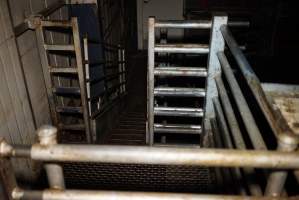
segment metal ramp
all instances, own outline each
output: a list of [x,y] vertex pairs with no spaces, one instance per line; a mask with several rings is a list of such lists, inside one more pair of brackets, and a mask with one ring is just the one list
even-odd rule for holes
[[[70,140],[68,132],[76,133],[75,137],[79,137],[78,141],[84,141],[90,143],[92,139],[91,138],[90,124],[89,120],[88,101],[86,93],[86,83],[83,66],[83,60],[81,52],[81,44],[79,34],[77,18],[73,18],[68,21],[56,21],[40,20],[39,25],[36,29],[36,33],[38,41],[39,49],[47,92],[49,102],[52,121],[55,126],[58,127],[60,134],[58,139],[63,141],[64,136],[67,142]],[[55,41],[55,34],[63,34],[65,39],[63,42],[59,41]]]
[[[188,77],[205,83],[208,74],[207,67],[185,66],[173,66],[170,64],[162,64],[158,65],[155,61],[155,53],[160,54],[186,54],[207,55],[210,49],[208,44],[167,44],[162,39],[160,44],[155,44],[155,30],[158,29],[207,29],[211,28],[211,21],[157,21],[153,18],[149,18],[148,59],[148,100],[147,143],[150,145],[155,145],[159,143],[163,145],[171,145],[167,141],[167,136],[174,134],[186,136],[187,135],[200,135],[202,132],[202,123],[205,111],[204,108],[204,103],[197,105],[191,104],[189,107],[171,106],[167,100],[174,99],[179,102],[185,99],[192,98],[199,99],[203,102],[206,95],[206,91],[205,84],[201,87],[190,84]],[[177,79],[181,78],[185,78],[184,81],[178,82],[171,87],[166,84],[159,84],[157,79],[166,79],[168,78],[173,78]],[[172,118],[183,119],[175,123],[168,122],[169,117]],[[157,141],[156,136],[159,134],[166,134],[161,141]],[[157,98],[166,98],[163,105],[157,103]],[[191,122],[185,123],[185,118],[192,118]],[[197,146],[201,143],[199,138],[195,143]],[[161,118],[160,123],[156,121],[157,116]],[[180,143],[174,143],[174,145],[180,145]],[[190,145],[186,143],[182,145]]]

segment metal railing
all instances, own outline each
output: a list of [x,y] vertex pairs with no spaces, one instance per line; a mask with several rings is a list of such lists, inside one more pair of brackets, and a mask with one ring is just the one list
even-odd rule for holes
[[[20,199],[24,200],[29,199],[41,199],[45,200],[52,199],[96,199],[109,198],[125,199],[129,196],[138,199],[142,197],[146,198],[157,199],[162,197],[168,199],[177,195],[177,198],[198,199],[252,199],[247,196],[229,196],[188,194],[154,193],[124,192],[91,191],[77,190],[66,190],[65,187],[62,169],[58,162],[83,162],[106,163],[150,164],[184,165],[217,167],[244,167],[285,170],[295,170],[299,169],[299,156],[297,152],[291,152],[263,150],[242,150],[190,148],[152,147],[130,146],[85,145],[69,145],[57,144],[57,128],[50,126],[43,126],[37,131],[39,142],[31,146],[12,146],[2,139],[0,142],[0,158],[8,163],[10,158],[14,157],[29,158],[35,161],[43,161],[51,190],[37,191],[23,190],[16,185],[16,181],[11,177],[13,184],[10,193],[14,199]],[[292,147],[298,144],[298,140],[285,135],[279,138],[284,147]],[[14,177],[13,172],[6,168],[0,171],[7,176]],[[254,197],[253,199],[274,199],[271,197],[267,198],[263,197]],[[269,182],[273,184],[278,184],[275,182]]]
[[[91,40],[90,41],[86,36],[83,40],[84,48],[84,57],[86,81],[89,108],[90,112],[90,116],[93,120],[95,118],[107,110],[107,108],[112,106],[115,102],[114,100],[123,96],[126,94],[126,78],[127,70],[126,72],[125,49],[120,45],[114,45]],[[104,51],[109,51],[111,55],[112,53],[116,59],[105,61],[107,60],[93,62],[89,60],[89,55],[88,48],[90,43],[104,46],[103,47]],[[92,79],[90,77],[90,68],[103,68],[103,76]],[[92,95],[92,87],[102,82],[104,86],[103,91]],[[92,105],[96,103],[97,105],[95,109]]]
[[[288,171],[294,172],[295,177],[299,180],[298,174],[299,166],[299,155],[297,150],[299,139],[288,127],[278,112],[272,108],[266,98],[259,81],[250,66],[228,29],[226,15],[213,18],[212,35],[209,56],[208,86],[207,93],[209,93],[206,106],[210,105],[210,113],[205,115],[205,131],[218,138],[215,142],[221,144],[223,148],[193,148],[133,146],[80,145],[72,145],[56,144],[57,131],[56,127],[46,126],[42,127],[37,131],[39,142],[31,146],[13,146],[0,138],[0,146],[1,176],[7,187],[11,199],[34,200],[45,200],[84,199],[88,200],[103,199],[145,199],[157,200],[162,198],[166,200],[171,199],[179,200],[186,199],[194,200],[243,199],[298,199],[298,196],[285,197],[280,195],[285,192],[284,187]],[[69,190],[65,188],[63,173],[59,162],[82,162],[105,163],[184,165],[213,167],[218,169],[229,168],[235,176],[240,177],[244,174],[246,184],[248,184],[249,192],[241,193],[243,195],[212,195],[145,192],[99,191],[83,190]],[[225,43],[228,45],[264,114],[277,138],[278,144],[277,150],[268,150],[260,130],[236,79],[224,53]],[[21,158],[19,157],[45,162],[44,166],[47,173],[50,189],[35,191],[19,189],[10,165],[10,158]],[[227,82],[232,97],[240,114],[250,141],[245,141],[244,134],[239,126],[240,121],[237,117],[223,79]],[[268,179],[265,191],[253,180],[255,169],[263,169],[263,175]],[[248,142],[252,144],[253,149],[248,149]]]
[[[210,85],[217,86],[208,88],[207,93],[211,93],[215,94],[211,98],[207,100],[213,103],[211,110],[211,115],[206,116],[206,122],[211,124],[205,127],[207,133],[209,128],[212,123],[212,131],[215,135],[217,129],[219,129],[224,141],[223,147],[228,148],[235,148],[245,150],[248,148],[248,142],[245,138],[245,133],[240,131],[240,120],[241,120],[244,126],[251,144],[254,149],[263,151],[268,149],[260,129],[257,124],[249,104],[242,91],[235,76],[228,60],[224,52],[226,43],[232,55],[239,67],[241,72],[258,104],[274,133],[277,139],[277,152],[294,152],[298,146],[298,137],[289,127],[281,115],[279,110],[272,107],[268,100],[259,80],[255,74],[246,58],[233,37],[226,23],[219,25],[217,29],[211,31],[219,33],[215,40],[222,46],[216,51],[210,50],[210,61],[215,64],[209,66],[209,76],[213,75],[210,80]],[[283,170],[270,171],[270,174],[264,173],[268,181],[264,193],[261,192],[261,188],[252,178],[255,171],[251,168],[243,168],[245,179],[252,195],[279,196],[284,192],[284,186],[288,172]],[[233,110],[231,100],[232,98],[237,108]],[[237,119],[235,112],[238,112],[241,118]],[[211,46],[216,43],[212,37]],[[214,73],[211,75],[211,67],[214,67]],[[227,82],[228,88],[226,88],[223,79]],[[228,89],[232,97],[230,100],[228,93]]]

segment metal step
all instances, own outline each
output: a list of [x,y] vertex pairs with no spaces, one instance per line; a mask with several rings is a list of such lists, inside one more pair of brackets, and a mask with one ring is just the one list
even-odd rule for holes
[[72,23],[68,20],[69,21],[57,20],[52,20],[50,21],[44,20],[41,21],[41,26],[46,27],[66,27],[64,28],[72,27]]
[[154,51],[160,53],[191,53],[204,54],[208,54],[209,52],[209,45],[203,44],[156,44],[154,48]]
[[74,74],[78,73],[77,68],[73,67],[62,67],[54,66],[56,67],[51,66],[49,67],[50,69],[50,73],[61,73],[65,74],[70,73]]
[[55,92],[58,95],[79,95],[81,94],[80,89],[79,87],[57,87],[52,89],[54,94]]
[[161,133],[171,133],[188,134],[201,134],[202,130],[201,126],[200,125],[196,125],[180,124],[156,124],[158,123],[154,124],[154,132]]
[[170,116],[187,117],[203,117],[203,115],[204,113],[202,108],[195,108],[177,107],[154,107],[154,115],[159,116]]
[[206,68],[198,67],[175,67],[167,66],[165,67],[158,67],[154,68],[154,75],[159,76],[177,76],[202,77],[206,77],[207,75],[207,70]]
[[59,124],[59,129],[62,130],[68,130],[72,131],[70,130],[79,131],[85,131],[85,125],[83,124],[67,124],[69,125],[63,124]]
[[48,44],[45,44],[44,47],[46,50],[51,51],[75,51],[75,49],[74,45],[58,45],[50,44],[52,45]]
[[68,107],[64,106],[66,107],[62,106],[58,106],[57,108],[56,106],[56,112],[62,113],[73,114],[82,114],[83,112],[83,111],[82,107],[74,107],[66,106]]
[[158,87],[154,88],[154,95],[157,96],[163,96],[180,97],[204,97],[205,95],[205,89],[201,88],[193,88],[175,87]]

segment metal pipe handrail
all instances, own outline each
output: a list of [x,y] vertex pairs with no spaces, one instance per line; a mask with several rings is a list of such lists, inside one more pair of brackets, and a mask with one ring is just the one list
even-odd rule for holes
[[[155,23],[155,28],[173,28],[192,29],[210,29],[212,26],[212,20],[157,20]],[[229,24],[228,25],[232,27],[249,27],[250,23],[249,21],[231,21],[227,23]]]
[[164,53],[162,52],[169,53],[193,53],[204,54],[208,54],[209,52],[209,45],[203,44],[156,44],[154,47],[154,51],[157,52]]
[[[230,128],[231,134],[235,145],[237,149],[246,150],[247,148],[240,129],[229,98],[220,75],[215,77],[215,80],[219,95],[228,124]],[[248,187],[252,195],[256,196],[260,196],[262,195],[262,191],[260,186],[256,183],[256,179],[252,176],[255,172],[253,168],[244,168],[243,171],[244,171],[245,179],[248,185]]]
[[239,48],[237,43],[233,37],[228,27],[223,25],[220,29],[225,40],[227,44],[230,49],[232,54],[241,70],[242,73],[246,80],[248,85],[254,96],[256,100],[271,128],[275,135],[282,134],[287,132],[291,132],[287,127],[289,126],[284,125],[280,125],[283,123],[277,119],[277,115],[270,105],[264,92],[261,86],[261,84],[258,78],[255,74],[252,68],[247,60],[245,56]]
[[152,192],[142,192],[120,191],[104,191],[82,190],[43,190],[39,191],[35,190],[24,190],[19,188],[15,188],[12,193],[13,198],[17,200],[54,200],[83,200],[81,199],[88,200],[138,200],[142,199],[153,200],[206,200],[265,200],[290,200],[298,198],[298,196],[290,197],[266,197],[262,196],[258,197],[245,196],[229,195],[220,195],[198,194],[190,194],[174,193]]
[[[51,145],[35,144],[27,151],[30,151],[30,158],[33,160],[52,162],[90,162],[113,163],[140,164],[183,165],[202,166],[215,167],[251,167],[256,168],[289,169],[299,169],[299,153],[297,152],[265,151],[266,150],[245,150],[209,149],[180,148],[162,147],[120,146],[98,145],[75,145],[55,144]],[[13,147],[2,141],[0,145],[7,148],[1,148],[0,155],[2,157],[14,157],[18,156],[18,149]]]
[[238,84],[236,79],[234,76],[229,63],[226,57],[223,52],[218,52],[218,58],[221,64],[221,67],[223,71],[228,82],[228,84],[231,90],[232,90],[232,94],[235,100],[241,116],[243,120],[244,124],[249,136],[252,143],[255,149],[267,149],[267,147],[258,128],[253,116],[245,99],[244,95],[243,95],[239,85]]
[[[226,25],[222,25],[220,28],[221,33],[238,65],[251,91],[264,115],[268,122],[278,141],[277,151],[294,152],[298,146],[299,136],[294,134],[287,124],[286,120],[283,118],[278,110],[273,109],[263,90],[260,82],[258,78],[255,74],[246,58],[240,49],[237,43]],[[261,142],[259,145],[261,147],[265,146],[266,147],[259,132],[252,115],[242,93],[230,66],[225,56],[224,52],[218,52],[218,58],[225,75],[233,94],[247,130],[254,146]],[[282,170],[273,171],[268,178],[264,196],[279,196],[283,193],[288,171],[280,169]],[[252,133],[250,132],[250,128],[254,128]],[[220,78],[216,78],[216,82],[220,80]],[[249,115],[246,118],[245,115]]]
[[157,20],[155,23],[155,28],[183,28],[206,29],[210,29],[212,25],[212,21],[210,20],[183,20],[185,21],[179,20]]

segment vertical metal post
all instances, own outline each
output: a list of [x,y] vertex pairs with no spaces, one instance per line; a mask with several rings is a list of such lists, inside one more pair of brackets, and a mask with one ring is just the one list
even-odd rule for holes
[[228,17],[225,15],[218,15],[213,17],[211,33],[210,42],[210,49],[208,61],[208,72],[206,92],[205,108],[204,127],[206,134],[210,135],[209,134],[211,131],[210,119],[215,117],[215,115],[212,100],[215,97],[217,97],[217,90],[214,78],[221,70],[220,62],[219,61],[217,57],[217,53],[224,50],[225,46],[225,42],[220,30],[220,26],[227,24]]
[[146,138],[147,144],[148,142],[150,146],[153,145],[154,139],[154,130],[153,132],[154,124],[154,70],[155,60],[154,56],[155,34],[155,18],[151,17],[148,20],[148,77],[147,75],[148,81],[148,91],[147,100],[148,104],[147,109],[148,130]]
[[51,76],[49,72],[49,59],[46,51],[44,47],[45,40],[44,35],[44,31],[42,25],[39,25],[35,30],[37,42],[37,46],[39,51],[39,54],[41,62],[44,79],[47,93],[48,98],[49,106],[51,117],[52,122],[54,125],[58,125],[58,117],[56,113],[55,106],[55,100],[54,96],[52,92],[52,80]]
[[[276,170],[270,174],[265,191],[265,196],[272,196],[276,197],[281,195],[283,191],[285,182],[287,177],[288,171],[284,170]],[[298,146],[298,142],[296,138],[291,136],[291,133],[287,134],[279,134],[278,137],[278,145],[277,150],[280,151],[290,152],[295,150]]]
[[[87,36],[83,38],[84,56],[84,61],[85,65],[84,63],[85,69],[85,76],[86,80],[88,80],[90,79],[89,61],[88,44],[88,40]],[[88,99],[90,99],[90,82],[88,81],[86,82],[87,98]],[[90,117],[91,115],[91,102],[92,101],[88,100],[89,114]]]
[[88,143],[91,143],[92,141],[90,130],[90,122],[88,106],[87,101],[85,82],[85,78],[83,69],[83,65],[81,44],[80,40],[78,23],[77,18],[73,17],[71,21],[72,21],[73,35],[73,40],[75,49],[76,59],[77,69],[78,73],[80,90],[81,94],[81,98],[83,113],[84,122],[85,126],[86,135],[86,139]]
[[[49,184],[50,188],[55,189],[65,189],[63,170],[61,166],[57,164],[52,163],[48,163],[44,165],[48,179]],[[40,144],[40,145],[47,146],[57,144],[57,128],[56,128],[52,126],[46,125],[41,127],[37,130],[37,132],[38,136]]]

